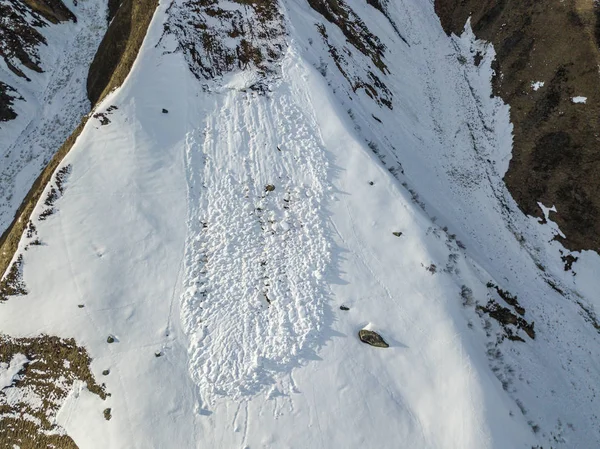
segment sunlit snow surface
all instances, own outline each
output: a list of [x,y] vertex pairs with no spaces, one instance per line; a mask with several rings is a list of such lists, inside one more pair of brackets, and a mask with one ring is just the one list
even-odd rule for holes
[[[74,337],[88,348],[96,376],[109,367],[112,374],[102,379],[111,395],[105,402],[80,389],[69,397],[58,419],[81,448],[371,448],[467,448],[596,447],[600,444],[596,413],[600,406],[599,336],[577,302],[592,310],[596,306],[598,255],[587,252],[565,273],[555,228],[521,214],[501,182],[508,165],[512,140],[507,107],[489,95],[493,51],[467,32],[460,38],[446,38],[429,2],[406,1],[390,5],[390,13],[409,45],[403,42],[375,8],[359,2],[349,3],[387,46],[386,59],[390,73],[384,80],[394,95],[394,110],[379,107],[362,91],[355,93],[334,66],[313,23],[323,19],[302,2],[284,1],[289,37],[279,76],[268,80],[271,91],[264,96],[245,88],[255,75],[232,75],[212,91],[203,89],[178,53],[167,54],[158,46],[168,3],[160,5],[139,58],[125,84],[98,108],[99,113],[116,104],[107,126],[92,118],[65,162],[73,169],[56,214],[36,224],[43,246],[30,246],[24,257],[24,279],[31,294],[8,301],[0,310],[0,327],[12,335],[49,334]],[[528,322],[535,321],[536,340],[495,342],[502,331],[495,321],[475,313],[475,300],[484,307],[490,294],[489,281],[518,296]],[[374,348],[360,343],[356,333],[366,325],[382,334],[391,348]],[[331,42],[342,47],[346,38],[333,26],[327,25]],[[473,303],[463,305],[463,285],[472,291]],[[478,67],[470,63],[477,50],[485,55]],[[114,418],[105,422],[101,411],[110,406]],[[393,176],[388,169],[400,163],[404,172]],[[329,60],[325,77],[314,68]],[[354,55],[356,65],[369,63],[362,56]],[[109,333],[119,342],[106,344]]]

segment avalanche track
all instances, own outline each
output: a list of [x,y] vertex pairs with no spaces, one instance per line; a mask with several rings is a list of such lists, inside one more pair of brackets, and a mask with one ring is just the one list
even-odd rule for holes
[[189,188],[189,224],[185,268],[186,289],[182,305],[182,317],[185,331],[191,338],[192,373],[204,391],[235,397],[257,393],[262,385],[273,383],[273,372],[288,371],[297,364],[301,354],[314,349],[324,321],[326,289],[323,274],[329,264],[329,245],[326,239],[322,202],[329,187],[328,168],[315,119],[307,108],[306,92],[290,87],[284,80],[271,98],[252,94],[241,95],[235,90],[218,94],[204,128],[187,135],[186,154]]

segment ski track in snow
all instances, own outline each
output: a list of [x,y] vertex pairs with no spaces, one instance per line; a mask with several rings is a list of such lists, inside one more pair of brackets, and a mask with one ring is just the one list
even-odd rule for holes
[[[256,393],[272,382],[275,372],[292,370],[316,345],[316,338],[323,326],[327,294],[321,276],[331,260],[323,224],[321,204],[328,188],[327,166],[313,117],[308,116],[294,102],[303,93],[290,91],[283,84],[272,97],[249,94],[229,93],[217,97],[213,114],[208,117],[205,130],[190,136],[186,145],[190,203],[189,232],[186,259],[186,287],[181,310],[184,327],[190,339],[191,372],[208,401],[214,394],[235,397]],[[266,185],[274,185],[274,191],[266,191]]]

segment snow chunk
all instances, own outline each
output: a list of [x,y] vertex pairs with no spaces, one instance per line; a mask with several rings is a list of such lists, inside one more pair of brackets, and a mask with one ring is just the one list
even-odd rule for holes
[[545,85],[545,82],[541,81],[536,81],[531,83],[531,86],[534,91],[538,91],[539,89]]
[[0,363],[0,390],[11,386],[16,379],[18,375],[29,361],[25,355],[21,354],[15,354],[9,364],[4,363]]
[[247,70],[243,71],[232,72],[227,74],[223,76],[222,84],[222,88],[216,90],[221,91],[231,90],[241,91],[246,89],[258,82],[260,79],[260,74],[255,70]]
[[576,104],[585,104],[587,100],[587,97],[579,96],[575,96],[577,97],[572,97],[572,102]]

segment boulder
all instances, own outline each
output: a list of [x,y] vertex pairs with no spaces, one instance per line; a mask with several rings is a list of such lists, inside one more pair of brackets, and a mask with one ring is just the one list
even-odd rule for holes
[[381,336],[377,333],[373,331],[365,329],[360,329],[358,336],[361,341],[372,346],[384,348],[388,348],[389,346]]

